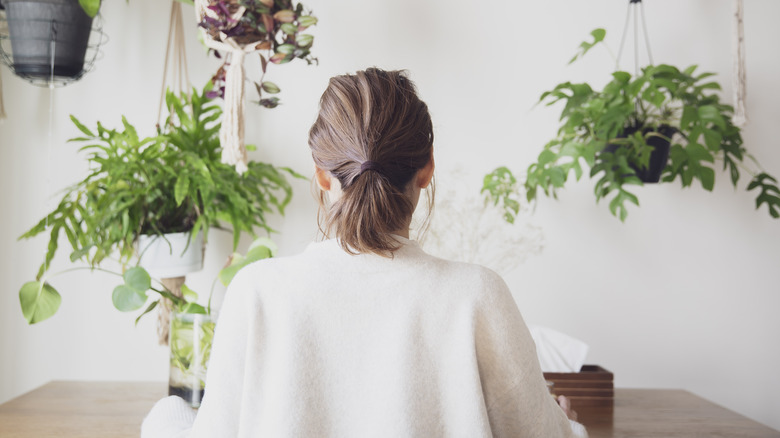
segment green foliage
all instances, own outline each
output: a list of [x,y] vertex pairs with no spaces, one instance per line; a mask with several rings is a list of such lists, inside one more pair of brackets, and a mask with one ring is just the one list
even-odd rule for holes
[[79,0],[79,3],[89,17],[95,17],[97,14],[101,4],[101,0]]
[[235,252],[231,256],[228,265],[220,271],[218,277],[221,283],[226,286],[230,283],[239,270],[248,265],[256,261],[272,257],[276,254],[277,248],[275,244],[268,238],[259,238],[251,244],[245,256]]
[[[714,162],[722,161],[724,170],[729,172],[732,184],[736,186],[740,176],[739,167],[749,155],[744,147],[740,129],[731,122],[733,107],[721,102],[715,91],[720,90],[720,84],[709,79],[713,73],[696,74],[696,65],[683,70],[670,65],[645,66],[637,77],[622,71],[612,72],[612,80],[600,90],[594,90],[589,84],[565,82],[542,94],[540,101],[548,105],[563,104],[557,136],[547,143],[535,162],[528,167],[524,187],[528,202],[534,201],[540,193],[555,198],[557,189],[563,188],[571,175],[578,181],[589,167],[589,176],[596,180],[594,190],[596,201],[609,197],[609,207],[612,214],[624,221],[628,214],[627,203],[639,205],[637,197],[627,189],[632,185],[644,185],[637,175],[637,169],[647,169],[653,147],[648,142],[654,137],[661,137],[671,142],[669,159],[663,170],[661,182],[680,181],[682,187],[691,186],[695,180],[706,190],[712,191],[715,181]],[[761,172],[747,189],[761,187],[762,191],[757,200],[757,207],[765,203],[773,217],[780,215],[777,180]],[[509,181],[513,177],[504,166],[485,177],[483,188],[493,202],[505,202],[512,188],[488,184],[495,180]],[[595,42],[583,42],[574,60],[583,55],[605,37],[602,29],[592,32]]]
[[[206,238],[210,228],[232,229],[234,250],[243,232],[256,237],[256,229],[272,232],[266,221],[267,213],[282,213],[293,195],[288,177],[302,177],[289,168],[278,168],[266,163],[250,162],[248,171],[241,175],[230,166],[221,162],[218,134],[221,108],[206,96],[208,86],[203,92],[193,91],[191,96],[167,93],[166,102],[172,113],[163,127],[152,137],[140,138],[135,128],[123,117],[121,129],[108,129],[98,121],[95,132],[71,116],[72,121],[83,136],[70,140],[86,144],[80,150],[87,152],[90,171],[83,180],[66,189],[56,208],[20,237],[26,239],[44,232],[50,233],[48,248],[36,278],[40,284],[58,249],[58,239],[62,233],[66,236],[71,250],[70,261],[85,261],[92,268],[97,268],[108,256],[116,255],[123,266],[133,262],[136,255],[136,242],[139,235],[190,232],[192,240],[201,232]],[[115,306],[122,311],[136,310],[145,304],[148,274],[140,267],[125,272],[125,284],[116,288],[112,296]],[[45,307],[46,313],[36,309],[42,299],[22,299],[23,311],[29,321],[36,322],[52,315],[51,306]],[[25,296],[54,296],[45,289],[35,295],[29,285]],[[165,290],[154,290],[164,296],[171,295]]]
[[59,308],[61,301],[61,296],[56,290],[47,283],[39,281],[32,281],[24,284],[20,290],[19,295],[25,320],[30,324],[36,323],[46,319],[53,315]]
[[517,181],[508,168],[504,167],[500,167],[492,173],[485,176],[481,193],[487,193],[491,194],[491,198],[486,200],[486,202],[491,202],[495,205],[501,204],[504,211],[504,219],[510,223],[514,223],[515,218],[519,211],[520,204],[517,198]]

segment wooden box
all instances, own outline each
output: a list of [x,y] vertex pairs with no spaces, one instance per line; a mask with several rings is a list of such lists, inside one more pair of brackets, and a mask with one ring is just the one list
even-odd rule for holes
[[614,401],[614,394],[613,373],[597,365],[583,365],[579,373],[543,373],[546,380],[553,382],[553,391],[555,395],[563,395],[570,399],[572,406],[575,410],[579,407],[594,406],[612,406]]

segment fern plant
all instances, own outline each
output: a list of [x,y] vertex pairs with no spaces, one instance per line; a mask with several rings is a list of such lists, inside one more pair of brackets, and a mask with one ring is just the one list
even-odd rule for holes
[[[23,313],[29,323],[39,322],[53,315],[59,306],[61,296],[48,281],[48,269],[57,251],[60,235],[64,234],[70,247],[70,261],[85,261],[91,269],[98,269],[106,257],[115,256],[122,265],[128,267],[136,263],[136,241],[140,235],[161,235],[178,232],[189,232],[192,239],[202,232],[205,241],[211,227],[232,230],[234,251],[243,232],[256,237],[256,230],[272,231],[266,220],[268,213],[283,213],[292,196],[292,188],[287,178],[301,176],[288,168],[278,168],[266,163],[250,162],[248,171],[240,176],[231,166],[221,162],[218,134],[221,108],[206,95],[211,90],[209,85],[201,93],[194,89],[191,95],[167,93],[166,102],[172,113],[154,136],[141,138],[134,127],[123,117],[121,129],[109,129],[99,122],[94,132],[72,116],[72,121],[84,136],[69,140],[85,144],[80,150],[86,152],[91,169],[86,177],[66,190],[56,208],[20,237],[24,240],[45,232],[49,234],[48,249],[34,281],[26,283],[19,292]],[[188,305],[185,300],[172,298],[165,289],[152,289],[148,273],[142,268],[134,267],[122,273],[125,280],[120,292],[114,291],[114,305],[122,311],[134,310],[146,303],[146,292],[151,289],[183,306]]]

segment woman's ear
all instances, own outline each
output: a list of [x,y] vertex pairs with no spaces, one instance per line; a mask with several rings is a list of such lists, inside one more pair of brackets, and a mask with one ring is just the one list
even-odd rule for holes
[[417,186],[422,189],[427,187],[430,183],[433,177],[435,166],[435,164],[433,156],[433,152],[431,150],[431,156],[429,162],[422,168],[418,171],[417,176]]
[[328,171],[322,169],[316,166],[315,167],[315,178],[317,183],[321,190],[326,191],[330,191],[331,187],[331,178]]

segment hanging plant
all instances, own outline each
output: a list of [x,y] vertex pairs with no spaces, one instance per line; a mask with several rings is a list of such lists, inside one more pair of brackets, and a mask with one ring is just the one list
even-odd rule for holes
[[[254,83],[259,99],[257,103],[267,108],[275,108],[280,102],[278,97],[263,98],[265,94],[277,94],[282,90],[274,83],[264,80],[269,62],[273,64],[284,64],[297,58],[305,61],[310,65],[318,61],[309,53],[315,37],[303,32],[317,23],[317,19],[304,9],[302,3],[295,4],[290,0],[285,1],[261,0],[209,0],[206,12],[198,24],[212,40],[231,43],[240,47],[250,46],[255,51],[260,51],[262,74],[260,81]],[[227,59],[211,80],[216,84],[212,96],[224,97]],[[218,50],[212,50],[217,58],[224,59]]]
[[[192,243],[200,233],[205,240],[211,228],[232,230],[234,251],[242,234],[256,235],[256,229],[272,232],[266,216],[278,212],[282,215],[292,196],[292,187],[288,179],[302,177],[288,168],[278,168],[266,163],[250,162],[248,171],[243,176],[219,161],[218,121],[221,109],[205,96],[211,85],[202,92],[194,90],[190,96],[167,93],[166,102],[172,113],[157,135],[140,138],[135,127],[123,118],[123,128],[110,129],[98,122],[96,131],[92,131],[72,116],[72,121],[84,136],[70,140],[87,144],[80,150],[88,152],[89,174],[81,181],[68,188],[54,209],[19,238],[28,239],[42,233],[50,234],[47,252],[35,278],[21,287],[20,299],[24,315],[30,324],[45,320],[57,311],[61,298],[56,289],[49,283],[51,263],[59,247],[60,235],[66,235],[72,262],[83,261],[92,269],[102,270],[100,265],[107,259],[115,258],[124,267],[132,267],[123,274],[125,282],[112,295],[114,305],[121,311],[137,310],[146,303],[150,280],[147,271],[134,265],[139,257],[138,239],[145,235],[162,236],[168,233],[188,233]],[[193,312],[185,300],[172,296],[167,289],[150,289],[180,306],[177,310]]]
[[220,141],[223,147],[222,161],[234,165],[238,173],[246,172],[248,159],[244,141],[244,88],[245,76],[243,62],[247,54],[259,52],[263,75],[255,87],[260,97],[259,104],[269,108],[275,107],[280,103],[277,97],[264,98],[264,93],[275,94],[281,92],[277,85],[264,79],[269,63],[282,64],[297,58],[304,59],[310,64],[317,61],[309,55],[314,36],[301,33],[318,21],[300,4],[296,4],[289,0],[195,0],[194,5],[203,35],[204,44],[215,51],[217,57],[223,58],[222,52],[226,53],[225,61],[212,80],[214,84],[215,95],[225,99],[223,124],[220,133]]
[[[608,197],[610,212],[624,222],[628,214],[627,203],[639,205],[638,197],[627,189],[632,185],[642,185],[649,182],[672,182],[678,179],[685,188],[698,181],[705,190],[712,191],[715,181],[714,165],[719,161],[729,174],[732,184],[736,187],[743,170],[753,176],[746,190],[759,189],[755,208],[765,205],[773,218],[780,218],[780,191],[776,179],[761,169],[758,163],[745,149],[740,129],[732,123],[733,107],[721,102],[717,91],[721,89],[718,83],[710,80],[714,73],[696,73],[696,65],[681,70],[670,65],[649,65],[635,75],[622,71],[612,72],[612,80],[599,91],[586,83],[565,82],[542,94],[540,101],[548,106],[563,103],[558,133],[544,148],[535,162],[528,167],[523,187],[527,201],[534,201],[540,193],[555,198],[557,190],[563,188],[572,173],[578,181],[585,172],[596,179],[594,191],[597,201]],[[518,181],[505,166],[485,176],[483,189],[495,204],[503,204],[508,221],[518,212]],[[580,51],[572,62],[603,41],[606,32],[601,28],[592,32],[593,42],[582,42]]]

